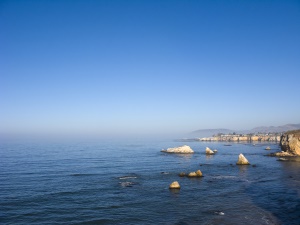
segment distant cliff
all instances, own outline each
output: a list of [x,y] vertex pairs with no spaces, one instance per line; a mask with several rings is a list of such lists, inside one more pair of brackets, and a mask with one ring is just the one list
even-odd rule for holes
[[234,135],[221,135],[213,137],[199,138],[194,140],[201,141],[207,141],[226,142],[269,142],[267,141],[274,142],[279,142],[281,137],[280,135],[258,134],[260,135],[247,135],[238,134]]
[[289,131],[285,133],[281,136],[280,143],[280,144],[282,151],[286,152],[292,155],[296,155],[300,156],[300,130],[296,130],[292,131]]

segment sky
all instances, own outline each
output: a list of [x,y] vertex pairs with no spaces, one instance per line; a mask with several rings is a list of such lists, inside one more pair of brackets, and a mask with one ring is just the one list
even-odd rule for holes
[[277,126],[289,123],[300,123],[300,1],[265,1],[205,0],[201,1],[185,0],[125,0],[72,0],[30,0],[24,1],[0,0],[0,133],[41,133],[45,132],[68,133],[95,133],[104,135],[113,134],[183,133],[206,128],[250,129],[257,126]]

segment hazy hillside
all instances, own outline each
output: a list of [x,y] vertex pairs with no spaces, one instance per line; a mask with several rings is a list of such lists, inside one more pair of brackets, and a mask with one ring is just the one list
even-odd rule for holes
[[279,126],[268,126],[270,127],[263,126],[254,128],[250,130],[251,133],[262,132],[283,132],[291,130],[295,130],[300,129],[300,124],[285,124],[287,125]]
[[192,132],[188,135],[201,138],[202,137],[207,137],[211,136],[215,134],[222,133],[226,134],[235,132],[237,133],[241,133],[245,134],[250,133],[255,133],[262,132],[260,133],[277,132],[283,132],[291,130],[295,130],[300,129],[300,124],[285,124],[287,125],[277,126],[266,126],[256,127],[250,130],[243,130],[243,131],[227,129],[223,128],[217,129],[200,129]]
[[222,133],[226,134],[234,132],[233,130],[220,128],[221,129],[202,129],[194,131],[189,134],[192,136],[196,136],[200,138],[203,137],[207,137],[211,136],[215,134]]

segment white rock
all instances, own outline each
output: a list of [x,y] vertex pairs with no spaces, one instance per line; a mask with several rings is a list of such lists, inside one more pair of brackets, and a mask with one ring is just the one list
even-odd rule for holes
[[236,164],[239,165],[250,165],[249,161],[245,158],[245,156],[241,153],[239,156],[238,160]]
[[167,150],[162,150],[162,152],[173,153],[184,153],[182,154],[194,153],[194,152],[189,146],[185,145],[184,146],[172,148],[168,148]]
[[213,151],[208,147],[206,147],[206,154],[208,155],[212,155],[216,153]]
[[175,181],[171,183],[169,187],[171,189],[180,189],[180,186],[178,182],[176,181]]

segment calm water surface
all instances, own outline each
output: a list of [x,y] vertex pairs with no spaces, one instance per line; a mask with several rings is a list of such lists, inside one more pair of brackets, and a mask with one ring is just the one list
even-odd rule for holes
[[[278,161],[273,157],[266,157],[265,154],[279,150],[277,144],[234,144],[224,147],[224,143],[196,142],[151,141],[119,142],[100,141],[85,143],[81,142],[63,143],[0,143],[0,224],[7,224],[275,224],[300,225],[300,159],[287,162]],[[196,153],[192,155],[181,155],[161,153],[162,148],[173,147],[188,143]],[[177,173],[195,171],[199,169],[203,172],[204,177],[191,179],[178,177]],[[248,166],[235,166],[239,153],[243,153],[252,165]],[[172,191],[168,189],[169,184],[177,179],[181,186],[181,191]],[[211,156],[205,156],[205,146],[218,150],[218,154]],[[264,150],[267,145],[271,146],[271,151]]]

